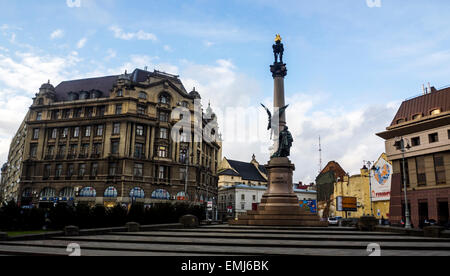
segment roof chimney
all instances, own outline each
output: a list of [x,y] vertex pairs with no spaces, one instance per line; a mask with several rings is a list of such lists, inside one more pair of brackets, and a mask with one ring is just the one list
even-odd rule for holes
[[431,85],[429,81],[428,84],[428,93],[431,93],[432,92],[431,87]]
[[427,94],[426,93],[425,85],[423,83],[422,85],[423,95]]

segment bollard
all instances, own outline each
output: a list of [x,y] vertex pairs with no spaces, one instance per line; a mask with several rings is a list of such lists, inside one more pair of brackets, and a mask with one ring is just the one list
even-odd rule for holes
[[128,222],[126,225],[126,226],[128,230],[128,232],[139,232],[140,230],[140,224],[135,222]]
[[440,226],[427,226],[429,227],[424,227],[424,236],[426,237],[439,238],[441,234],[441,232],[445,230],[445,228]]
[[181,217],[179,221],[180,224],[183,224],[184,228],[195,228],[199,226],[199,222],[197,217],[193,215],[186,215],[182,217]]
[[64,228],[65,236],[79,236],[79,227],[75,226],[67,226]]

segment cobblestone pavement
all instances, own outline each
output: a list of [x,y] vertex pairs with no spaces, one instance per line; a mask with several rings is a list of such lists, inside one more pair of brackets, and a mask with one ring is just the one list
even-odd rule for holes
[[207,226],[195,229],[157,229],[153,231],[132,233],[112,233],[105,235],[100,235],[69,237],[56,237],[44,240],[26,241],[6,241],[0,242],[0,255],[69,255],[67,248],[69,244],[78,244],[83,256],[253,256],[274,255],[325,256],[366,256],[370,254],[367,249],[370,244],[379,244],[382,256],[450,256],[450,239],[438,239],[419,237],[412,237],[394,233],[360,232],[350,228],[320,228],[244,227],[221,225]]

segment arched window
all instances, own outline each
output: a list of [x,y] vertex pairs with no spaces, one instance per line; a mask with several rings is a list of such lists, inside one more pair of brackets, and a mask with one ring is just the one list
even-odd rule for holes
[[60,191],[59,196],[59,197],[66,198],[73,198],[75,197],[75,193],[73,188],[71,187],[66,187]]
[[144,92],[140,92],[139,95],[139,99],[147,100],[147,94]]
[[176,197],[177,200],[182,201],[188,200],[188,197],[185,192],[179,192]]
[[164,104],[170,104],[170,96],[167,94],[161,94],[159,98],[159,103]]
[[94,188],[90,187],[86,187],[82,189],[79,194],[79,197],[96,197],[96,190]]
[[152,194],[151,198],[154,199],[158,199],[169,200],[170,198],[170,196],[169,192],[163,189],[156,189]]
[[117,189],[114,187],[109,187],[105,190],[104,195],[104,197],[109,198],[116,198],[118,195]]
[[56,194],[55,189],[47,187],[48,188],[44,188],[40,193],[40,197],[43,198],[55,197]]
[[130,197],[132,198],[136,198],[141,199],[145,198],[145,193],[143,189],[138,187],[133,188],[130,192]]

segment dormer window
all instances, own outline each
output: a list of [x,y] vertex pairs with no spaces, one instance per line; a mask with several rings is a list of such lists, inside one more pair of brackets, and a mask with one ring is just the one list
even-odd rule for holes
[[144,92],[140,92],[139,95],[139,99],[146,100],[147,100],[147,94]]
[[43,98],[39,98],[37,104],[39,105],[43,105],[44,102]]
[[181,101],[181,106],[185,108],[188,108],[189,107],[189,103],[185,101],[183,101],[182,103]]
[[435,109],[431,111],[430,114],[433,115],[437,115],[441,113],[441,110],[439,109]]
[[422,118],[422,114],[415,114],[417,115],[413,115],[412,119],[414,120],[421,119]]
[[123,97],[123,90],[119,89],[121,90],[118,90],[116,95],[118,96],[116,97]]
[[71,92],[69,94],[69,100],[71,101],[75,101],[79,99],[79,95],[77,93]]
[[85,100],[90,98],[90,93],[86,91],[82,91],[80,94],[80,99]]
[[405,122],[407,121],[403,118],[396,121],[398,122],[395,123],[400,124]]

